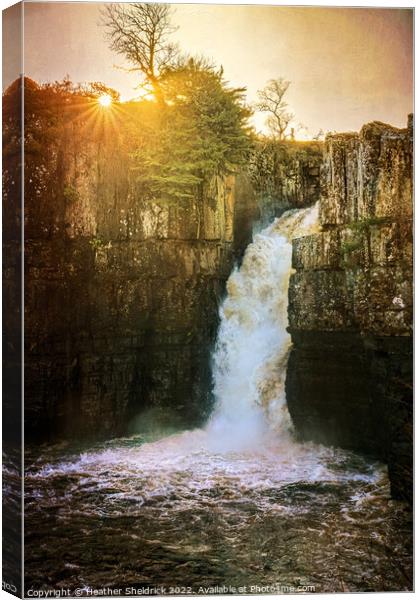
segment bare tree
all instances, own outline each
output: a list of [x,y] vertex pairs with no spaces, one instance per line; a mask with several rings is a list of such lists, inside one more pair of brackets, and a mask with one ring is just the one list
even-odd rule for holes
[[257,92],[258,97],[258,101],[255,106],[260,111],[269,113],[266,123],[274,136],[281,140],[285,140],[287,129],[294,117],[293,113],[288,112],[288,103],[283,99],[291,83],[282,78],[269,80],[265,87]]
[[315,136],[314,134],[313,140],[317,141],[324,140],[325,136],[325,133],[323,129],[321,128]]
[[178,53],[178,49],[176,45],[169,42],[168,38],[177,28],[171,25],[170,19],[171,13],[171,8],[168,4],[124,3],[106,5],[102,11],[102,23],[106,28],[106,32],[112,50],[125,57],[132,66],[131,71],[139,71],[143,76],[143,88],[153,92],[157,100],[162,100],[159,78],[165,68],[170,67]]

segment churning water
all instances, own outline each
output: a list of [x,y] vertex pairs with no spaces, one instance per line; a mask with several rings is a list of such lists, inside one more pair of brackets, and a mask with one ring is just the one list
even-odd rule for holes
[[241,268],[234,270],[227,283],[227,297],[221,308],[221,321],[214,360],[214,388],[216,399],[216,409],[208,428],[212,438],[223,447],[242,445],[246,447],[258,445],[275,429],[277,439],[288,439],[291,425],[285,399],[285,379],[290,337],[286,330],[287,324],[288,286],[291,269],[292,239],[314,232],[317,228],[318,205],[308,209],[290,211],[254,237],[253,243],[247,248]]
[[284,383],[290,339],[287,333],[287,291],[291,260],[291,239],[312,232],[317,222],[317,208],[287,213],[254,238],[239,269],[234,270],[227,284],[228,295],[221,309],[221,323],[214,358],[215,411],[206,428],[149,441],[139,436],[117,439],[82,452],[56,447],[45,447],[27,457],[25,533],[26,537],[26,585],[34,589],[68,588],[87,595],[89,589],[120,588],[123,594],[142,587],[172,593],[239,592],[283,591],[287,586],[304,591],[313,585],[316,591],[370,591],[411,589],[411,566],[410,511],[402,504],[390,500],[385,466],[345,451],[295,442],[285,400]]

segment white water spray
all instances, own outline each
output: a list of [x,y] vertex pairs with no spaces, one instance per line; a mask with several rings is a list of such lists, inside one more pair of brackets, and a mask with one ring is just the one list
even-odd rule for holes
[[218,445],[239,449],[245,446],[255,446],[271,429],[286,436],[290,430],[290,418],[287,410],[285,394],[285,380],[288,355],[290,347],[290,337],[286,330],[287,325],[288,287],[291,270],[292,239],[316,232],[318,228],[318,205],[306,209],[289,211],[257,235],[246,250],[241,267],[233,271],[227,283],[227,296],[220,310],[221,322],[214,357],[214,388],[217,406],[207,429]]

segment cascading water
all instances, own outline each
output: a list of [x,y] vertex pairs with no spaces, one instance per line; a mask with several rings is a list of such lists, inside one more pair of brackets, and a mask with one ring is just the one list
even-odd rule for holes
[[259,443],[269,428],[277,430],[278,435],[287,435],[291,426],[285,398],[285,378],[290,339],[286,329],[287,323],[288,284],[291,268],[292,239],[315,232],[318,226],[318,205],[307,209],[289,211],[256,236],[246,251],[241,267],[233,271],[227,283],[228,295],[221,309],[221,321],[214,359],[214,389],[216,400],[216,410],[207,430],[216,437],[221,446],[248,446],[253,443]]
[[210,593],[240,590],[244,593],[283,591],[278,586],[315,586],[316,592],[402,590],[406,584],[404,570],[409,570],[411,522],[401,506],[389,502],[389,487],[384,466],[348,452],[293,440],[285,401],[284,382],[290,340],[287,331],[287,292],[290,269],[292,237],[308,234],[317,226],[317,208],[289,212],[257,235],[247,250],[240,268],[234,270],[227,284],[228,293],[221,309],[221,323],[214,358],[215,411],[205,429],[185,432],[147,443],[141,436],[112,440],[81,453],[61,447],[45,447],[26,458],[25,498],[26,582],[35,589],[56,588],[78,589],[78,596],[109,586],[123,589],[164,586],[167,594]]

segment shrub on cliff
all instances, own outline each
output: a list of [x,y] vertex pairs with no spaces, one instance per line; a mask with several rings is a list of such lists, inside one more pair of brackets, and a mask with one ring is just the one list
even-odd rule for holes
[[166,71],[160,82],[165,104],[156,104],[155,109],[157,116],[151,129],[144,129],[140,135],[138,150],[134,153],[139,182],[149,190],[153,196],[188,197],[194,195],[203,183],[214,175],[232,172],[246,161],[250,146],[250,131],[247,122],[251,112],[244,103],[244,88],[230,88],[223,79],[222,69],[218,71],[201,60],[189,59]]
[[150,121],[138,124],[137,133],[132,134],[136,126],[131,127],[130,139],[137,138],[137,148],[133,156],[139,185],[143,194],[153,197],[180,198],[194,196],[211,176],[233,170],[244,162],[249,144],[249,137],[246,122],[251,113],[244,105],[244,88],[229,88],[223,78],[222,70],[218,71],[204,60],[181,57],[179,48],[170,41],[171,34],[177,29],[172,23],[172,8],[166,4],[128,3],[130,4],[111,4],[102,9],[102,21],[111,50],[124,57],[141,78],[142,82],[140,86],[155,102],[142,101],[148,106]]

